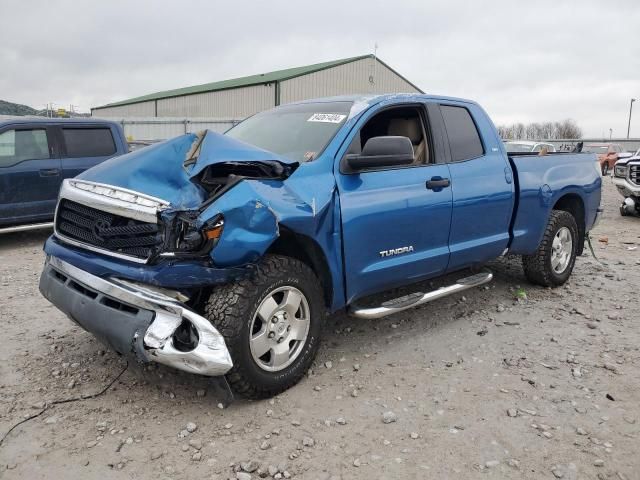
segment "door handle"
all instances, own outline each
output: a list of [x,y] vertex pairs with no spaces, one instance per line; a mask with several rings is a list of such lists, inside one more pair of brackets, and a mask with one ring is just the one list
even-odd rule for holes
[[436,177],[432,177],[431,179],[426,182],[426,188],[432,190],[438,190],[438,191],[443,188],[450,186],[450,180],[447,178]]
[[60,170],[56,168],[51,168],[53,169],[40,169],[38,174],[42,177],[58,176],[60,174]]

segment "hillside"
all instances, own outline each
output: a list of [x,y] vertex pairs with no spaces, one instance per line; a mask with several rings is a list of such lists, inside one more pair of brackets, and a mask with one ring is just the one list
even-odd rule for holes
[[28,106],[20,104],[13,103],[2,100],[0,100],[0,115],[15,115],[19,116],[30,115],[37,115],[38,111]]

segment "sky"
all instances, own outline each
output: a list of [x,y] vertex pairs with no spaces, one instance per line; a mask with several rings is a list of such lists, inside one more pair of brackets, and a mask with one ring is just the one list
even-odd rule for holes
[[640,137],[640,0],[574,1],[564,0],[390,1],[364,0],[311,2],[303,0],[280,1],[132,0],[0,0],[0,99],[42,108],[49,102],[86,111],[92,107],[153,92],[371,53],[377,43],[380,58],[427,93],[464,97],[479,101],[497,124],[574,119],[587,136],[601,136],[626,137],[630,98],[637,98],[630,136]]

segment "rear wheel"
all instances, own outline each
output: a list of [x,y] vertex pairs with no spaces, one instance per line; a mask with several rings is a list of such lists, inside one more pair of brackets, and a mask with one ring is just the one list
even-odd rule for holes
[[574,267],[579,237],[578,229],[575,219],[569,212],[553,210],[541,241],[536,252],[532,255],[526,255],[522,257],[524,271],[527,279],[533,283],[543,286],[558,286],[564,284],[569,277]]
[[216,288],[211,295],[205,309],[207,317],[224,337],[234,365],[226,376],[234,391],[249,398],[262,398],[275,395],[287,389],[299,381],[310,366],[317,352],[324,318],[324,302],[320,283],[311,269],[305,264],[293,258],[282,256],[268,256],[257,268],[256,273],[251,278]]

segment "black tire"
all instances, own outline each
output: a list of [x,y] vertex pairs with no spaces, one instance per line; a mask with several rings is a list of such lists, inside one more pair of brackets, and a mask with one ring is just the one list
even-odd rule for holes
[[[552,287],[559,286],[565,283],[571,274],[575,263],[578,242],[580,237],[575,219],[571,214],[565,211],[556,210],[552,210],[545,232],[536,252],[531,255],[522,255],[522,261],[525,275],[529,281],[535,284],[547,287]],[[552,248],[553,241],[556,235],[563,227],[568,228],[572,241],[572,246],[568,264],[562,272],[558,273],[553,269],[551,264]]]
[[[256,399],[269,397],[279,394],[297,383],[310,367],[315,357],[319,346],[325,315],[325,307],[321,285],[314,273],[306,264],[290,257],[269,254],[258,266],[255,273],[250,278],[215,288],[205,306],[205,315],[224,337],[234,365],[227,375],[227,379],[232,389],[244,397]],[[306,341],[300,348],[300,352],[293,362],[283,369],[275,372],[267,371],[260,367],[252,356],[250,342],[252,320],[263,300],[276,289],[291,286],[302,292],[309,306],[310,323]]]
[[624,204],[619,207],[620,215],[623,216],[628,216],[626,209]]

